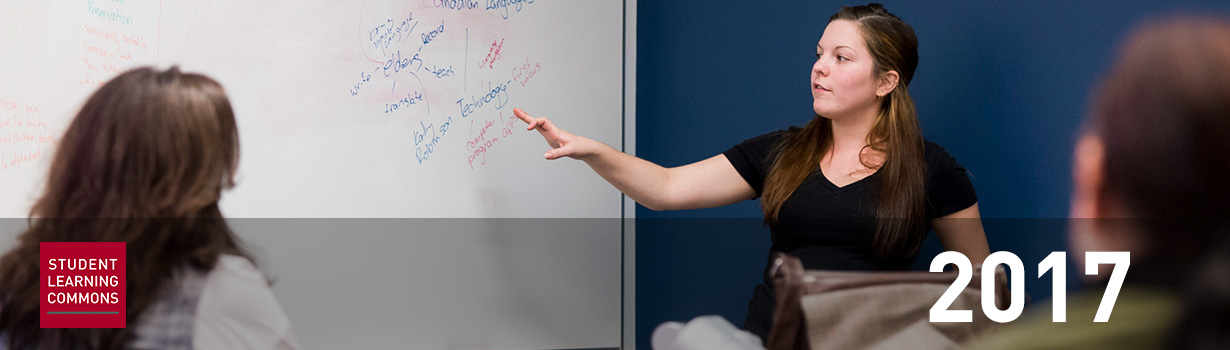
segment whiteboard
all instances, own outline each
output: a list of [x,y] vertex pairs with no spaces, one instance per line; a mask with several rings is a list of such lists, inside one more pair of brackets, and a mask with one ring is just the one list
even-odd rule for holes
[[[374,347],[417,348],[586,348],[619,346],[622,196],[580,161],[543,161],[546,144],[512,115],[513,106],[551,119],[571,132],[620,148],[624,140],[625,5],[622,1],[482,0],[347,1],[173,1],[91,0],[41,2],[0,0],[0,218],[24,218],[42,190],[58,138],[91,92],[123,70],[148,65],[205,74],[224,85],[235,111],[242,147],[236,188],[223,194],[222,209],[240,236],[253,246],[303,344],[310,348]],[[6,250],[22,221],[7,220],[0,247]],[[373,287],[356,295],[356,283]],[[408,290],[420,290],[422,298],[407,297]]]
[[618,147],[622,140],[623,4],[618,1],[425,0],[421,1],[208,1],[178,2],[111,0],[39,2],[5,0],[0,16],[0,115],[6,121],[21,120],[0,128],[0,179],[13,194],[1,198],[0,213],[7,217],[23,217],[39,192],[56,140],[90,92],[121,71],[142,65],[180,66],[182,70],[207,74],[224,84],[235,110],[241,134],[240,184],[222,200],[225,214],[240,217],[618,217],[620,194],[579,162],[542,162],[545,145],[537,135],[524,131],[512,115],[513,105],[550,118],[571,131]]

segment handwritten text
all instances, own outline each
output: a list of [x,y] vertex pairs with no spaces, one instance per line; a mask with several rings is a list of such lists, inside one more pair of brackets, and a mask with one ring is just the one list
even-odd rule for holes
[[500,53],[504,40],[505,39],[500,39],[499,41],[493,42],[489,49],[489,53],[487,54],[486,58],[482,60],[479,65],[480,70],[485,66],[489,68],[493,68],[495,61],[501,58]]
[[487,0],[486,10],[503,10],[500,16],[504,19],[509,19],[509,7],[513,5],[515,12],[521,12],[523,4],[530,4],[534,3],[534,0]]
[[508,103],[508,99],[507,84],[512,82],[510,81],[492,87],[490,82],[488,82],[488,93],[481,96],[471,96],[469,103],[463,98],[456,101],[459,107],[463,118],[467,117],[477,109],[484,107],[494,101],[496,104],[495,108],[500,109]]
[[405,97],[395,102],[385,104],[385,114],[387,115],[401,108],[406,108],[412,105],[415,105],[424,101],[424,96],[421,92],[415,91],[410,93]]
[[404,19],[388,19],[383,23],[375,27],[368,31],[368,38],[370,42],[375,48],[380,50],[381,55],[387,55],[386,50],[395,42],[400,42],[404,40],[417,24],[413,17],[413,11],[406,15]]
[[447,133],[452,122],[452,118],[450,116],[443,124],[436,128],[431,124],[424,124],[420,121],[421,131],[413,131],[413,136],[416,147],[416,161],[420,164],[429,159],[436,149],[440,141]]
[[522,67],[513,68],[512,75],[513,73],[513,79],[519,83],[524,87],[531,78],[538,73],[541,68],[541,64],[539,63],[530,64],[527,57],[526,63]]

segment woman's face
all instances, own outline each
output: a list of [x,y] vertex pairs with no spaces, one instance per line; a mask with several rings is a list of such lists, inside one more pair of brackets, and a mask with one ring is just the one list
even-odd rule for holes
[[865,110],[878,107],[877,90],[880,84],[874,73],[874,59],[867,47],[863,37],[861,27],[857,22],[846,20],[833,20],[826,28],[817,46],[817,58],[811,70],[811,84],[814,110],[817,114],[831,119],[859,113]]

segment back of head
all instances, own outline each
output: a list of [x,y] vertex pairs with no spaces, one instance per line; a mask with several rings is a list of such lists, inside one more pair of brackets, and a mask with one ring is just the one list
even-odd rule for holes
[[1230,21],[1205,18],[1172,18],[1150,23],[1132,35],[1120,53],[1119,58],[1103,82],[1093,104],[1092,131],[1102,140],[1104,152],[1104,171],[1103,192],[1109,199],[1121,204],[1127,217],[1138,218],[1149,244],[1153,245],[1157,254],[1171,253],[1181,256],[1208,244],[1210,232],[1225,228],[1230,219],[1230,182],[1225,180],[1230,174],[1230,96]]
[[[32,209],[30,227],[19,236],[19,244],[0,259],[0,332],[9,338],[0,348],[123,348],[140,316],[181,268],[211,269],[221,254],[247,255],[221,216],[217,203],[222,190],[232,186],[238,159],[238,137],[232,109],[219,83],[202,75],[181,73],[176,67],[164,71],[142,68],[122,73],[90,96],[69,126],[55,153],[45,192]],[[126,301],[129,329],[42,329],[38,328],[39,307],[39,242],[127,242]]]
[[46,193],[33,209],[31,216],[49,218],[176,218],[200,216],[202,210],[216,204],[223,188],[231,186],[238,159],[238,135],[232,110],[221,86],[210,78],[196,74],[185,74],[174,68],[160,72],[150,68],[140,68],[120,75],[107,83],[88,99],[64,135],[52,165]]
[[1223,349],[1230,345],[1225,329],[1230,326],[1230,285],[1225,278],[1230,271],[1230,183],[1230,92],[1230,20],[1195,17],[1175,17],[1148,23],[1130,36],[1094,99],[1091,126],[1102,144],[1103,160],[1102,201],[1114,202],[1140,234],[1143,254],[1132,258],[1163,261],[1173,274],[1184,277],[1187,288],[1182,298],[1185,309],[1171,336],[1169,347],[1189,349]]

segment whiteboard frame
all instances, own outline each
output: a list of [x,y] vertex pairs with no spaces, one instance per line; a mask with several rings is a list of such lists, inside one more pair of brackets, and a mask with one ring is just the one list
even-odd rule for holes
[[[636,350],[636,248],[636,230],[635,223],[636,203],[626,196],[621,194],[622,199],[623,245],[622,301],[621,331],[622,335],[621,349]],[[624,77],[623,144],[620,150],[636,157],[636,89],[637,55],[637,1],[624,1],[624,39],[623,43],[624,59],[623,73]]]

